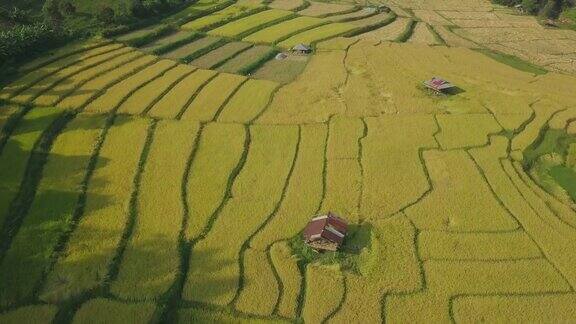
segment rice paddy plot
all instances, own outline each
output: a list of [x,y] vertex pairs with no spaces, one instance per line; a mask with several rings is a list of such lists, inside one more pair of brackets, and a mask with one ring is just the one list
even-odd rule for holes
[[[16,113],[20,112],[23,108],[23,107],[17,105],[1,104],[0,105],[0,144],[7,134],[3,133],[3,129],[6,124]],[[1,151],[1,146],[0,148],[0,153]]]
[[342,22],[353,21],[362,20],[375,15],[378,13],[376,10],[367,8],[364,8],[364,9],[348,13],[341,14],[328,17],[327,19],[334,22]]
[[50,75],[29,87],[10,100],[20,103],[27,103],[31,102],[41,95],[48,91],[54,86],[68,78],[112,59],[126,52],[126,48],[117,48],[115,50],[83,60],[75,64],[66,67]]
[[172,51],[166,53],[161,56],[172,59],[177,60],[187,60],[192,57],[198,56],[207,50],[211,49],[217,44],[221,41],[221,38],[207,36],[209,37],[204,37],[182,46]]
[[287,318],[294,319],[298,316],[297,309],[298,300],[302,283],[302,279],[298,265],[298,259],[293,255],[290,247],[285,240],[273,245],[270,250],[270,257],[274,266],[278,273],[279,278],[282,285],[282,292],[278,304],[278,314]]
[[235,38],[256,31],[263,26],[269,24],[287,19],[294,15],[294,13],[290,11],[279,10],[275,9],[270,9],[232,22],[208,32],[208,34]]
[[310,1],[310,6],[298,12],[298,14],[306,16],[320,17],[324,16],[337,14],[340,13],[344,13],[355,10],[355,6],[347,4],[328,3],[322,2]]
[[[214,214],[225,197],[228,184],[233,174],[234,170],[238,167],[245,149],[246,130],[244,126],[237,124],[209,123],[204,129],[201,135],[197,152],[188,175],[186,197],[190,210],[189,220],[185,232],[188,239],[195,240],[204,232]],[[220,163],[213,163],[216,159]]]
[[147,112],[156,102],[162,98],[164,94],[168,91],[185,77],[194,71],[194,69],[185,65],[179,65],[168,71],[161,77],[147,84],[135,92],[118,108],[118,113],[139,114]]
[[114,259],[118,245],[121,240],[130,216],[130,203],[134,188],[134,180],[145,143],[149,126],[149,122],[143,119],[133,120],[126,117],[117,117],[114,124],[108,132],[98,157],[95,168],[88,185],[84,212],[63,253],[48,276],[40,294],[40,299],[49,302],[59,302],[82,293],[99,285],[108,277],[109,266]]
[[32,297],[36,287],[50,263],[54,249],[59,239],[70,227],[77,202],[81,193],[81,189],[94,148],[101,135],[105,117],[90,117],[81,114],[69,123],[61,135],[57,137],[49,154],[36,193],[29,210],[0,266],[0,271],[4,274],[0,278],[0,305],[11,305]]
[[214,79],[204,87],[185,110],[182,119],[187,120],[210,121],[214,119],[222,107],[233,93],[247,80],[245,77],[237,75],[225,73],[221,73]]
[[222,64],[227,60],[233,57],[237,54],[247,49],[253,45],[245,42],[230,42],[216,49],[205,54],[190,62],[189,64],[201,68],[210,69]]
[[215,76],[217,72],[212,70],[197,70],[189,75],[177,84],[167,93],[152,107],[148,113],[149,116],[157,118],[176,118],[186,106],[201,87],[207,82]]
[[366,18],[350,21],[348,21],[348,23],[356,26],[366,28],[374,26],[380,26],[385,25],[391,22],[392,22],[394,16],[388,13],[378,13],[380,14],[373,15]]
[[309,29],[322,24],[328,23],[328,21],[320,18],[310,17],[297,17],[263,29],[256,32],[244,38],[245,41],[257,43],[275,43],[303,30]]
[[408,42],[413,43],[431,45],[435,45],[439,44],[439,43],[435,36],[432,32],[427,24],[420,22],[418,22],[414,28],[413,32],[411,36],[408,40]]
[[[204,302],[219,305],[227,305],[233,300],[240,281],[240,271],[238,259],[244,243],[270,215],[280,201],[285,184],[295,157],[298,138],[298,129],[294,126],[250,126],[251,142],[245,164],[233,183],[230,195],[205,237],[194,245],[190,259],[190,270],[184,287],[183,300]],[[242,218],[241,225],[236,222]],[[229,235],[232,230],[236,235]]]
[[377,41],[385,40],[388,41],[392,41],[398,38],[405,31],[412,20],[407,18],[398,18],[391,23],[387,25],[366,33],[362,34],[356,37],[363,39],[367,39]]
[[231,122],[246,123],[251,121],[261,114],[270,102],[274,92],[278,87],[277,83],[271,81],[250,79],[245,83],[243,84],[226,105],[218,119],[219,122]]
[[89,323],[95,321],[96,317],[100,321],[108,323],[123,323],[127,324],[132,323],[134,324],[147,322],[151,320],[156,307],[155,303],[129,303],[122,301],[118,301],[102,298],[96,298],[88,301],[82,305],[75,315],[72,323]]
[[187,7],[180,11],[168,17],[163,19],[162,22],[167,23],[179,23],[182,21],[189,21],[204,16],[208,13],[220,10],[233,3],[224,0],[200,0],[193,3]]
[[115,40],[120,42],[127,43],[128,43],[132,40],[137,39],[151,33],[158,28],[158,25],[152,25],[147,27],[139,29],[120,35],[117,37],[115,37]]
[[[18,193],[21,184],[24,178],[28,162],[37,141],[41,138],[42,134],[58,116],[62,111],[57,108],[36,108],[27,113],[20,122],[7,141],[0,156],[0,224],[4,225],[7,219],[12,216],[10,206],[12,201]],[[7,228],[2,229],[7,231]]]
[[281,47],[286,48],[291,48],[296,45],[301,43],[306,44],[312,44],[324,40],[342,35],[355,29],[356,27],[348,23],[330,23],[332,24],[323,25],[303,32],[295,35],[277,44]]
[[157,60],[157,58],[153,56],[145,55],[114,69],[105,74],[88,81],[72,92],[66,95],[56,106],[66,109],[71,109],[85,106],[92,99],[99,94],[104,93],[111,85],[120,80],[151,64]]
[[284,10],[290,10],[292,11],[297,9],[305,5],[305,0],[273,0],[269,5],[270,8]]
[[47,91],[38,97],[33,102],[34,105],[45,106],[54,106],[66,96],[77,88],[83,84],[96,77],[132,61],[143,55],[144,54],[127,49],[127,51],[123,54],[82,72],[71,76],[63,80]]
[[178,244],[178,236],[184,216],[184,212],[180,196],[183,179],[182,175],[193,147],[195,137],[199,128],[198,123],[188,123],[172,121],[161,121],[157,125],[144,168],[139,188],[137,205],[138,215],[135,222],[135,229],[131,239],[126,248],[117,278],[111,285],[111,293],[124,299],[153,300],[168,291],[177,276],[179,263]]
[[[491,114],[440,114],[437,117],[441,132],[436,136],[442,148],[449,150],[449,149],[462,148],[476,146],[480,146],[488,143],[489,134],[499,133],[502,129]],[[464,135],[462,132],[463,128],[467,130]]]
[[199,37],[197,33],[189,31],[180,30],[174,33],[164,37],[158,39],[140,48],[142,50],[150,53],[154,53],[158,51],[162,51],[162,49],[167,48],[174,46],[178,47],[173,44],[185,44],[188,42],[192,41],[195,37]]
[[245,74],[250,71],[252,66],[256,65],[270,57],[275,51],[272,47],[268,46],[260,45],[256,45],[226,61],[225,63],[215,69],[219,70],[217,71],[232,73]]
[[290,55],[286,58],[281,60],[275,59],[270,60],[261,67],[252,73],[251,77],[258,79],[262,79],[274,81],[283,84],[287,84],[295,80],[304,70],[308,60],[308,56],[302,56]]
[[313,323],[322,323],[331,313],[337,309],[345,293],[344,282],[344,277],[339,269],[335,266],[330,267],[326,266],[309,264],[306,268],[306,287],[304,300],[305,302],[302,313],[302,316],[306,322]]
[[124,80],[107,89],[103,94],[88,104],[85,109],[86,112],[95,113],[102,113],[116,110],[127,98],[141,87],[151,81],[158,77],[170,69],[172,69],[177,64],[168,60],[162,60],[144,69]]
[[1,313],[0,316],[0,322],[7,324],[34,323],[45,324],[51,323],[56,315],[57,311],[57,306],[53,305],[33,305],[31,306],[26,306],[18,308],[17,309]]
[[230,21],[237,19],[240,17],[245,16],[258,9],[263,7],[260,6],[256,7],[241,5],[235,4],[237,5],[232,5],[224,9],[197,19],[183,25],[182,29],[203,30],[208,29],[225,24]]
[[38,84],[44,80],[51,78],[53,79],[60,75],[64,74],[68,70],[76,69],[80,66],[85,66],[88,62],[86,61],[93,61],[95,57],[98,57],[109,52],[117,50],[123,46],[116,44],[102,46],[85,52],[83,52],[68,56],[40,68],[32,71],[6,86],[0,91],[0,99],[9,99]]

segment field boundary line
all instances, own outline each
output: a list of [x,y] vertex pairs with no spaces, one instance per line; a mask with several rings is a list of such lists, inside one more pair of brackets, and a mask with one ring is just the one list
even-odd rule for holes
[[[183,106],[175,117],[176,120],[181,120],[182,117],[188,108],[191,104],[205,87],[219,75],[221,73],[215,73],[215,74],[202,83],[196,90]],[[206,124],[202,123],[201,122],[200,126],[202,130]]]
[[214,115],[211,121],[213,122],[217,122],[221,114],[225,108],[232,99],[249,79],[250,78],[246,78],[234,89],[224,101],[218,109]]
[[[199,70],[195,68],[191,71],[187,72],[183,75],[179,77],[174,81],[160,94],[146,107],[145,107],[139,115],[143,117],[148,115],[148,112],[165,96],[178,84],[183,80],[189,76],[197,72]],[[148,116],[151,118],[153,117]]]
[[0,156],[6,144],[16,129],[23,118],[33,107],[30,105],[16,105],[19,109],[19,111],[12,114],[7,120],[4,125],[0,130]]

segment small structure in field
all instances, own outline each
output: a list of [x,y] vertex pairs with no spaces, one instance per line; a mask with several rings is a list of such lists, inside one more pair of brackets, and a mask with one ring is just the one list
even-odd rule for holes
[[442,94],[447,92],[452,89],[456,88],[456,86],[447,81],[437,77],[433,77],[433,78],[424,82],[424,86],[432,90],[438,94]]
[[330,211],[328,214],[315,217],[309,222],[304,231],[303,236],[305,243],[317,251],[336,251],[342,244],[346,235],[348,226],[346,221]]
[[518,13],[522,14],[526,14],[526,11],[523,5],[522,4],[518,4],[514,6],[514,7]]
[[302,55],[306,55],[311,53],[312,52],[312,48],[308,45],[304,44],[297,44],[299,45],[295,45],[291,50],[293,53]]
[[275,56],[276,61],[277,60],[283,60],[287,58],[289,56],[285,53],[281,53],[283,52],[279,53]]

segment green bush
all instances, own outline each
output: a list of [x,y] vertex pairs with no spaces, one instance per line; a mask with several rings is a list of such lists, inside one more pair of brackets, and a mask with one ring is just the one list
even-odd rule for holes
[[54,27],[44,23],[18,26],[8,30],[0,31],[0,69],[8,60],[21,60],[32,56],[48,48],[60,45],[70,37],[69,33],[65,30]]

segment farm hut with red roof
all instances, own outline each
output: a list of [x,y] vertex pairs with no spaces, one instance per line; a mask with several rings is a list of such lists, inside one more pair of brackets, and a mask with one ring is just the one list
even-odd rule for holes
[[437,93],[443,93],[451,89],[455,88],[455,85],[454,85],[447,81],[437,77],[434,77],[430,80],[428,80],[424,82],[424,86],[436,92]]
[[315,217],[309,222],[304,231],[303,236],[305,243],[317,251],[336,251],[342,244],[346,235],[348,227],[347,222],[330,211],[328,214]]

